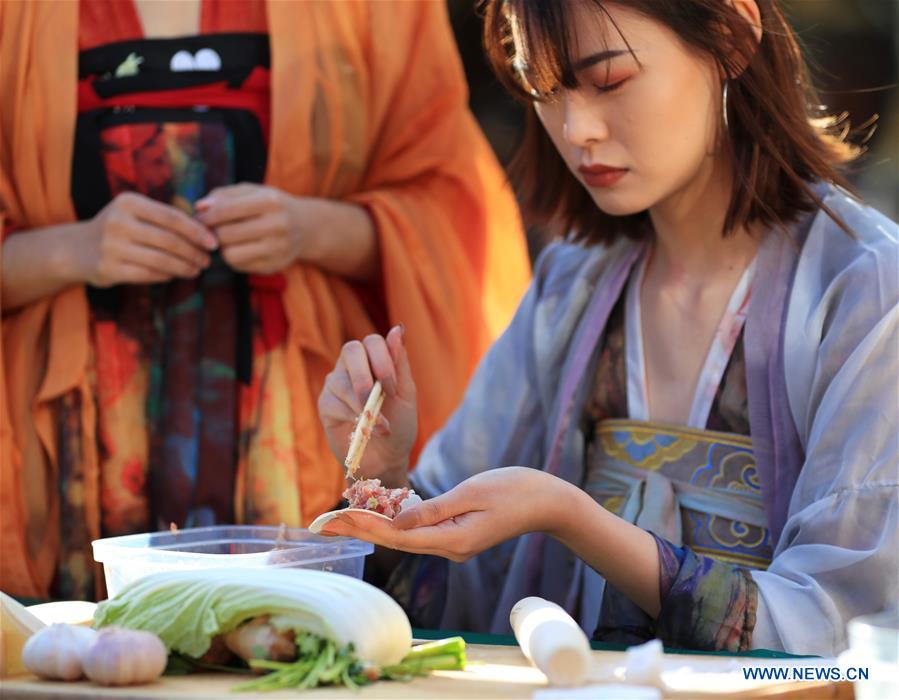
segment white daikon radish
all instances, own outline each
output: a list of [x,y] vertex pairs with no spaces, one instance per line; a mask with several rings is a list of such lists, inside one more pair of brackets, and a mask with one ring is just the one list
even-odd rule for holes
[[518,602],[511,611],[510,620],[516,638],[525,656],[548,677],[551,684],[561,686],[575,686],[583,684],[587,676],[590,663],[590,649],[587,637],[578,625],[564,609],[554,603],[538,597],[528,597]]

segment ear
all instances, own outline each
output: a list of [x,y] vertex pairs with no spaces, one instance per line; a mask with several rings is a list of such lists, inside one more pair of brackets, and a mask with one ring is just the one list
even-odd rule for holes
[[[721,80],[737,77],[743,72],[761,41],[763,34],[760,10],[757,0],[727,0],[727,4],[744,20],[752,31],[756,42],[756,46],[742,47],[749,50],[748,56],[743,50],[742,55],[733,56],[731,67],[719,66]],[[724,31],[729,32],[726,27]]]
[[729,0],[731,5],[747,22],[752,28],[756,38],[757,42],[761,42],[763,32],[761,22],[761,14],[756,0]]

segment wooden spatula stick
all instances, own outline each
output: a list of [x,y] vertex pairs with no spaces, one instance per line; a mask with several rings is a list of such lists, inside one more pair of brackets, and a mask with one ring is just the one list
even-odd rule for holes
[[362,412],[358,418],[350,440],[350,444],[345,461],[348,476],[354,478],[382,407],[384,399],[384,395],[381,383],[376,381],[369,395]]

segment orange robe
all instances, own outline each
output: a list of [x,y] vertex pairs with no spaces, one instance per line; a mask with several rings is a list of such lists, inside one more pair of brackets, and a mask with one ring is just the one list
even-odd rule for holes
[[[459,401],[468,378],[483,351],[508,321],[528,280],[527,257],[515,203],[489,147],[467,109],[467,91],[443,2],[306,3],[269,1],[267,11],[272,54],[272,121],[266,183],[297,195],[325,197],[364,205],[375,222],[381,255],[383,287],[390,324],[403,322],[420,402],[420,444],[439,427]],[[48,596],[60,541],[55,407],[59,398],[77,393],[81,412],[83,488],[79,494],[90,538],[100,537],[101,507],[95,409],[90,382],[89,308],[83,286],[77,286],[4,316],[0,338],[3,368],[0,390],[0,589],[23,596]],[[76,220],[69,194],[76,106],[78,3],[0,2],[0,225],[26,230]],[[294,524],[305,524],[338,500],[343,485],[342,470],[329,451],[316,412],[316,399],[342,344],[376,329],[348,282],[314,267],[295,263],[287,271],[283,301],[289,324],[284,360],[289,388],[300,510]]]

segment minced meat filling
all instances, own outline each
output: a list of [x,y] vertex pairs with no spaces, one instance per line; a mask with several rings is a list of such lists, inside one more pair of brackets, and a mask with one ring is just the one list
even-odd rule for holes
[[382,486],[379,479],[355,481],[342,495],[349,501],[349,507],[373,511],[391,518],[395,517],[401,510],[400,504],[409,496],[410,491],[407,487],[392,489]]

